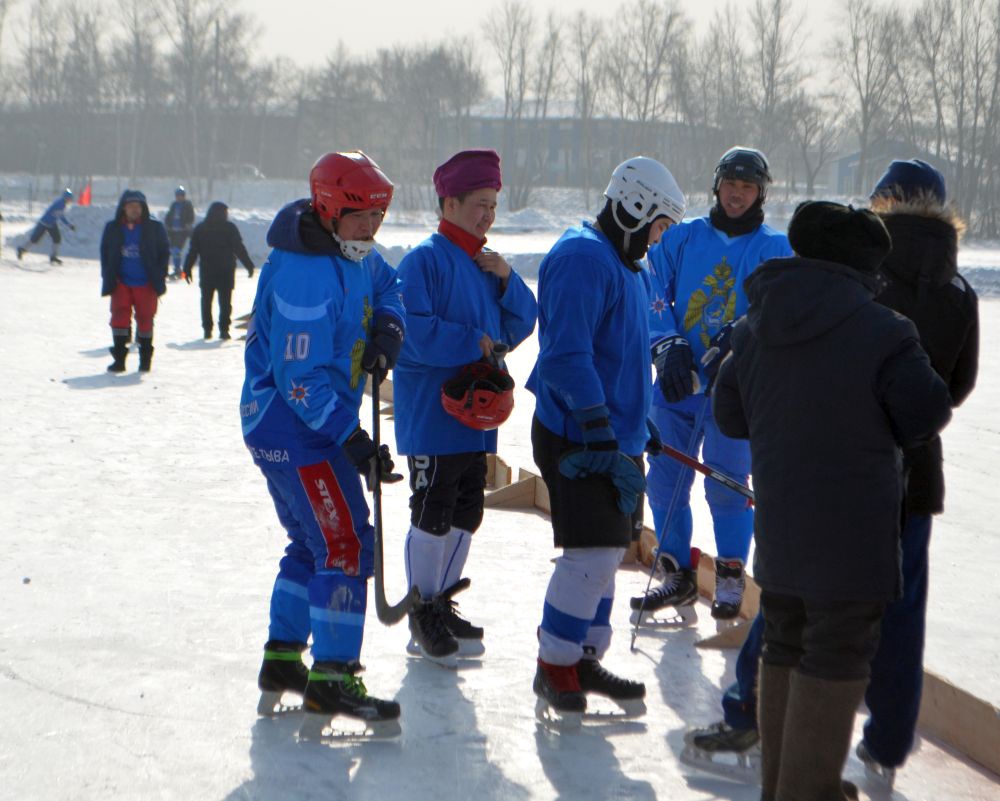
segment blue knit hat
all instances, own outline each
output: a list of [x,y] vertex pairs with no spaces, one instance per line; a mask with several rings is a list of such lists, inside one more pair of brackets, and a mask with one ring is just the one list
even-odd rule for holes
[[930,194],[942,204],[946,201],[945,183],[943,175],[936,168],[919,159],[906,160],[893,160],[884,174],[878,181],[870,196],[872,198],[880,196],[892,197],[898,200],[905,201],[913,200],[920,194]]

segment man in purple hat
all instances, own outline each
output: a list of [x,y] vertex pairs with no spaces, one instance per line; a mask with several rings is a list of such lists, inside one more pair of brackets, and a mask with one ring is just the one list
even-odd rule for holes
[[[442,217],[437,231],[407,254],[398,267],[399,284],[406,309],[407,336],[394,371],[395,427],[398,453],[408,456],[411,521],[405,544],[405,562],[409,586],[417,585],[423,600],[410,612],[411,641],[407,650],[448,666],[456,666],[458,656],[477,656],[483,654],[483,629],[459,616],[453,596],[470,584],[462,575],[473,535],[483,520],[486,453],[496,453],[498,434],[449,415],[442,404],[442,386],[472,362],[498,362],[497,354],[513,348],[530,335],[535,325],[538,309],[532,292],[499,254],[485,249],[486,235],[495,220],[498,193],[502,186],[499,155],[492,149],[462,150],[436,169],[433,178]],[[489,385],[476,389],[489,393]]]

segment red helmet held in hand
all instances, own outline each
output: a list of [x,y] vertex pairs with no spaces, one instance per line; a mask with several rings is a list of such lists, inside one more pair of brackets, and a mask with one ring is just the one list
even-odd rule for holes
[[477,430],[486,431],[495,429],[509,418],[514,405],[513,389],[516,384],[505,369],[481,361],[464,366],[458,375],[444,383],[441,390],[441,403],[446,412],[464,425]]
[[309,178],[312,204],[318,215],[327,221],[340,219],[345,209],[358,210],[378,208],[385,212],[390,204],[393,193],[393,184],[370,157],[360,151],[329,153],[319,158],[311,170]]

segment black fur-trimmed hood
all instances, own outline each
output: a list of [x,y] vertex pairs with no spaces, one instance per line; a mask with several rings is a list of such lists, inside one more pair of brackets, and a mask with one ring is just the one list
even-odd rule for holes
[[888,277],[912,285],[943,286],[954,280],[957,274],[957,259],[958,243],[965,229],[965,224],[953,210],[928,197],[909,201],[884,201],[873,205],[873,209],[880,215],[892,238],[893,249],[882,265],[882,271]]

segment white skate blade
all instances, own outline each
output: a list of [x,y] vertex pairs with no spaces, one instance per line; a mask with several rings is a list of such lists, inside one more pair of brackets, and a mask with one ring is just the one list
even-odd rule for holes
[[872,784],[883,791],[892,792],[894,786],[895,774],[895,770],[873,763],[863,761],[866,779]]
[[[485,654],[485,647],[482,640],[456,638],[459,648],[456,656],[460,658],[474,658],[479,657]],[[417,642],[412,637],[407,641],[406,650],[409,655],[416,656],[425,656]],[[426,658],[436,661],[431,656]]]
[[736,617],[725,619],[714,618],[717,633],[720,633],[737,626],[740,624],[741,620],[738,615]]
[[458,656],[460,655],[461,645],[458,652],[444,656],[438,657],[427,654],[415,640],[411,638],[408,642],[406,648],[407,653],[412,656],[420,657],[448,669],[457,669],[458,665]]
[[[286,704],[282,702],[283,692],[262,691],[257,707],[257,711],[258,715],[268,717],[276,717],[281,715],[299,711],[301,710],[301,700],[296,704]],[[302,697],[292,691],[285,691],[300,699]]]
[[[588,709],[583,715],[583,719],[588,720],[628,719],[641,717],[646,714],[647,708],[644,699],[616,699],[591,693],[588,697]],[[601,707],[592,708],[591,701],[599,699],[615,704],[615,708],[606,710]]]
[[749,784],[760,784],[761,752],[758,744],[744,752],[722,751],[709,752],[699,748],[692,743],[686,742],[679,759],[683,763],[704,772],[734,781]]
[[325,742],[352,741],[371,739],[390,739],[401,735],[401,727],[398,719],[370,721],[343,715],[332,715],[307,712],[298,731],[298,739]]
[[544,698],[536,697],[535,715],[539,722],[548,728],[562,732],[569,732],[579,730],[585,713],[561,711],[554,708]]
[[[639,618],[640,610],[633,610],[630,616],[630,623],[634,625],[638,624],[650,627],[669,628],[676,628],[696,625],[698,621],[698,613],[694,604],[675,607],[667,606],[655,611],[643,610],[641,622]],[[670,609],[674,609],[674,615],[669,614]]]

